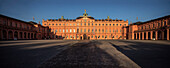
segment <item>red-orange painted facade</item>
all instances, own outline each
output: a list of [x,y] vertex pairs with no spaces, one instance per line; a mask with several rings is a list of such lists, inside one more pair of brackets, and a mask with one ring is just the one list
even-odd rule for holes
[[109,15],[107,19],[95,19],[87,14],[85,10],[85,14],[84,12],[83,16],[78,17],[75,19],[64,19],[64,17],[63,17],[59,19],[52,19],[44,20],[43,18],[42,25],[44,26],[48,26],[51,30],[51,31],[55,33],[55,38],[58,39],[63,38],[61,39],[66,39],[71,40],[69,39],[76,40],[82,40],[86,39],[93,40],[97,40],[108,39],[106,40],[113,39],[122,39],[122,27],[124,26],[128,26],[128,20],[124,21],[125,20],[116,20],[118,19],[114,20],[109,18]]
[[125,31],[127,32],[122,34],[125,34],[123,35],[124,39],[128,39],[135,40],[133,39],[144,40],[170,40],[170,15],[169,15],[167,16],[166,16],[152,20],[145,22],[138,22],[131,24],[128,26],[121,28]]
[[0,16],[0,40],[7,40],[22,39],[40,39],[51,38],[52,40],[52,35],[54,34],[49,31],[49,27],[45,27],[40,24],[38,24],[34,22],[30,21],[31,22],[27,22],[12,18],[7,16],[1,15]]

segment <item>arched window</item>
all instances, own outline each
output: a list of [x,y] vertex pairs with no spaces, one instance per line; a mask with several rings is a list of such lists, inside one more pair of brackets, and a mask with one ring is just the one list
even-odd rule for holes
[[86,32],[86,29],[84,29],[84,32]]
[[166,25],[166,21],[164,21],[164,27]]

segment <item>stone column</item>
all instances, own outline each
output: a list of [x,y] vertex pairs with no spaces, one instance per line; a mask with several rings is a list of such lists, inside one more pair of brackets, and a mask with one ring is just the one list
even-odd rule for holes
[[158,31],[155,31],[155,40],[158,40]]
[[141,34],[139,31],[139,40],[141,40],[141,36],[140,38]]
[[150,31],[150,37],[152,41],[153,38],[153,31]]
[[142,40],[144,40],[144,32],[142,32]]
[[170,37],[170,35],[169,33],[170,29],[167,29],[167,40],[170,40],[169,35]]
[[134,33],[136,34],[136,41],[138,36],[137,35],[137,33]]
[[161,39],[164,40],[164,31],[161,32],[162,36]]
[[146,40],[148,40],[148,32],[146,32]]

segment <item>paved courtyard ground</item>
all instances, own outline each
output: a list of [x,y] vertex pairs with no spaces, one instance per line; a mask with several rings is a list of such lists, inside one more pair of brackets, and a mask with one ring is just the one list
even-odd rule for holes
[[139,67],[146,68],[170,68],[169,64],[170,58],[170,41],[158,41],[138,40],[103,40],[87,41],[89,40],[83,41],[63,40],[18,40],[16,41],[0,41],[0,64],[1,68],[38,68],[36,67],[43,68],[61,68],[65,67],[84,68],[114,68],[141,68]]
[[170,68],[170,64],[169,66],[170,60],[170,41],[164,41],[160,40],[156,41],[150,40],[116,40],[118,41],[114,40],[116,41],[109,41],[114,47],[127,56],[136,63],[143,68]]
[[74,41],[52,40],[19,40],[17,41],[0,41],[0,68],[37,68],[38,64],[39,65],[50,58],[51,58],[55,55],[59,53],[61,51],[68,47],[68,46],[77,42],[78,41]]

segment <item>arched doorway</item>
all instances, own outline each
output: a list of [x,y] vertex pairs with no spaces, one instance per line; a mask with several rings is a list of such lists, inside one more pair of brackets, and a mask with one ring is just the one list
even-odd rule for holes
[[152,39],[156,39],[156,35],[154,30],[153,32]]
[[33,39],[33,33],[31,33],[31,39]]
[[34,39],[38,39],[36,37],[36,32],[34,35]]
[[8,39],[13,39],[13,33],[14,32],[10,31],[8,33]]
[[167,40],[167,30],[165,28],[164,35],[164,40]]
[[1,39],[5,39],[3,40],[7,39],[7,31],[5,30],[2,31],[3,35],[2,33],[3,37],[2,35],[3,38]]
[[152,33],[148,32],[148,40],[152,39],[151,38],[151,34]]
[[22,33],[23,32],[18,33],[20,34],[20,39],[24,39],[23,38],[22,36],[23,36]]
[[136,32],[134,35],[134,40],[136,40]]
[[14,33],[14,38],[18,39],[18,32],[16,30]]
[[112,36],[112,39],[114,39],[114,36]]
[[140,40],[142,40],[142,33],[140,33]]
[[88,40],[90,40],[90,36],[88,36]]
[[28,39],[30,39],[30,33],[28,33]]
[[146,40],[146,32],[144,32],[144,40]]
[[139,41],[139,33],[137,33],[137,38]]
[[24,32],[24,39],[26,39],[26,32]]
[[82,36],[81,35],[80,40],[82,40]]
[[162,33],[159,29],[158,34],[158,40],[161,40],[162,38]]

